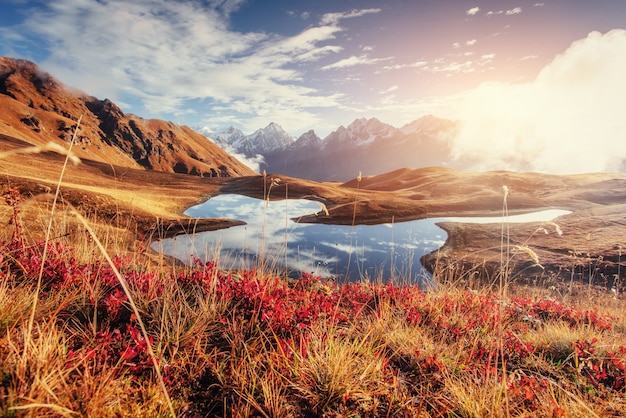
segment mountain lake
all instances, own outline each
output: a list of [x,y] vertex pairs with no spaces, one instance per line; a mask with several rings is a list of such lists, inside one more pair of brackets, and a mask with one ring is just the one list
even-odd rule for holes
[[[295,199],[267,201],[234,194],[217,195],[201,204],[188,209],[184,214],[198,218],[227,218],[245,221],[244,225],[218,230],[185,235],[157,241],[152,244],[153,249],[190,264],[194,256],[203,261],[215,261],[220,269],[254,269],[260,266],[276,272],[284,272],[292,278],[300,277],[302,272],[342,281],[390,279],[404,283],[419,284],[430,280],[430,273],[425,270],[420,261],[422,256],[438,249],[445,243],[446,233],[435,224],[444,221],[482,223],[501,223],[505,219],[501,216],[493,217],[464,217],[432,218],[406,222],[354,226],[298,223],[292,220],[304,215],[320,212],[321,205],[311,200]],[[507,217],[507,222],[549,221],[570,211],[552,209]]]

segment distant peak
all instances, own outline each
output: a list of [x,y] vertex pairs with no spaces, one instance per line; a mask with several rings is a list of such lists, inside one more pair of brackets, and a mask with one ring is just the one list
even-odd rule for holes
[[350,126],[357,125],[363,125],[378,124],[382,123],[381,121],[374,117],[370,117],[372,118],[359,118],[354,120],[350,125]]
[[261,129],[261,131],[268,132],[273,132],[286,133],[285,131],[280,124],[274,122],[270,122],[265,128]]
[[321,140],[314,131],[312,129],[308,131],[299,136],[295,143],[301,144],[299,145],[308,144],[318,144],[322,141]]

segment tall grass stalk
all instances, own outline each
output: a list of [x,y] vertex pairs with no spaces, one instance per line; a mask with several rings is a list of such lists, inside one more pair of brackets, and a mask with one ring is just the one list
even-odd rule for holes
[[166,400],[172,417],[177,417],[160,369],[160,364],[154,352],[148,333],[141,315],[135,303],[128,283],[118,270],[106,249],[98,238],[86,219],[77,211],[71,207],[71,211],[84,226],[93,239],[95,243],[114,273],[128,299],[129,304],[131,307],[142,332],[142,335],[146,343],[148,354],[152,361],[157,377],[158,381]]
[[622,246],[620,245],[617,246],[618,252],[618,260],[617,271],[617,275],[616,279],[614,283],[615,293],[616,299],[619,295],[620,291],[621,267]]
[[348,276],[349,278],[352,253],[353,241],[355,229],[356,215],[357,210],[358,194],[362,177],[360,170],[357,179],[357,186],[356,188],[357,192],[354,198],[352,219],[351,226],[352,227],[350,235],[350,241],[348,257],[346,272],[345,277],[347,281]]
[[[499,294],[501,300],[505,298],[507,293],[508,288],[510,253],[510,227],[508,217],[508,206],[507,199],[509,190],[507,186],[503,185],[502,223],[501,226],[501,239],[499,283]],[[505,382],[507,381],[507,370],[506,363],[507,361],[504,343],[505,326],[503,322],[504,314],[504,306],[502,302],[498,306],[499,312],[499,320],[497,330],[498,343],[499,347],[498,354],[501,360],[501,380],[502,384],[501,389],[496,391],[502,396],[502,401],[504,405],[505,416],[509,416],[508,394],[506,388]]]
[[[261,241],[261,247],[259,250],[259,255],[257,265],[259,271],[267,273],[269,272],[268,265],[266,257],[265,238],[265,233],[267,220],[267,216],[269,208],[270,199],[272,188],[277,186],[281,183],[281,179],[277,177],[275,178],[271,177],[269,186],[267,186],[267,177],[265,169],[263,173],[264,197],[264,209],[262,222]],[[274,263],[278,262],[274,259]]]
[[509,271],[510,253],[510,227],[508,217],[508,206],[507,199],[509,191],[507,186],[503,185],[503,200],[502,211],[501,238],[500,265],[500,277],[499,290],[501,296],[505,296],[507,291]]
[[390,275],[389,280],[395,281],[397,278],[396,274],[395,261],[395,247],[394,232],[395,222],[395,218],[392,214],[391,231],[390,256]]
[[265,239],[265,234],[266,220],[269,203],[269,194],[271,190],[271,184],[268,192],[267,183],[267,175],[266,170],[263,170],[263,192],[264,208],[262,224],[261,239],[261,247],[259,250],[259,258],[258,260],[259,266],[263,264],[264,257]]
[[285,251],[284,258],[284,278],[288,277],[288,244],[289,232],[288,228],[289,224],[288,205],[288,184],[285,184],[285,227],[284,250]]
[[41,264],[36,287],[34,294],[33,304],[27,328],[27,336],[28,340],[24,346],[24,351],[23,355],[26,356],[29,344],[32,337],[32,333],[37,306],[42,283],[43,274],[47,257],[48,247],[47,243],[49,242],[51,234],[55,210],[60,194],[61,186],[63,179],[71,153],[72,148],[75,142],[82,118],[82,115],[78,120],[71,139],[60,175],[58,180],[51,211],[50,217],[46,231],[43,250]]

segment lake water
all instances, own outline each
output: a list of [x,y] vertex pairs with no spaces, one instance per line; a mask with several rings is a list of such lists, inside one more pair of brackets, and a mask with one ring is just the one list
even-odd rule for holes
[[[420,283],[431,276],[420,263],[421,256],[435,250],[443,245],[447,234],[434,223],[442,221],[477,222],[502,222],[503,217],[463,218],[435,218],[391,224],[347,226],[297,223],[290,219],[321,211],[320,205],[313,201],[298,199],[267,201],[232,194],[217,196],[186,211],[187,215],[200,218],[228,218],[246,221],[246,225],[182,236],[153,243],[153,249],[187,262],[196,256],[204,261],[217,261],[221,269],[253,269],[259,265],[297,277],[303,272],[339,280],[377,279],[381,277],[409,283]],[[508,222],[546,221],[569,212],[561,210],[549,210],[524,215],[508,216]]]

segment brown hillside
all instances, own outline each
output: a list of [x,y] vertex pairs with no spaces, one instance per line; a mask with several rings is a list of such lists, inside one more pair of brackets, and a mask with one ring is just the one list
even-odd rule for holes
[[0,106],[2,113],[0,124],[0,133],[20,139],[34,145],[41,145],[51,142],[62,144],[70,141],[76,121],[82,117],[75,152],[79,157],[129,167],[150,169],[164,172],[190,174],[207,177],[252,175],[253,171],[204,137],[187,127],[159,120],[146,120],[131,114],[126,114],[109,99],[101,100],[66,86],[29,61],[0,57]]

